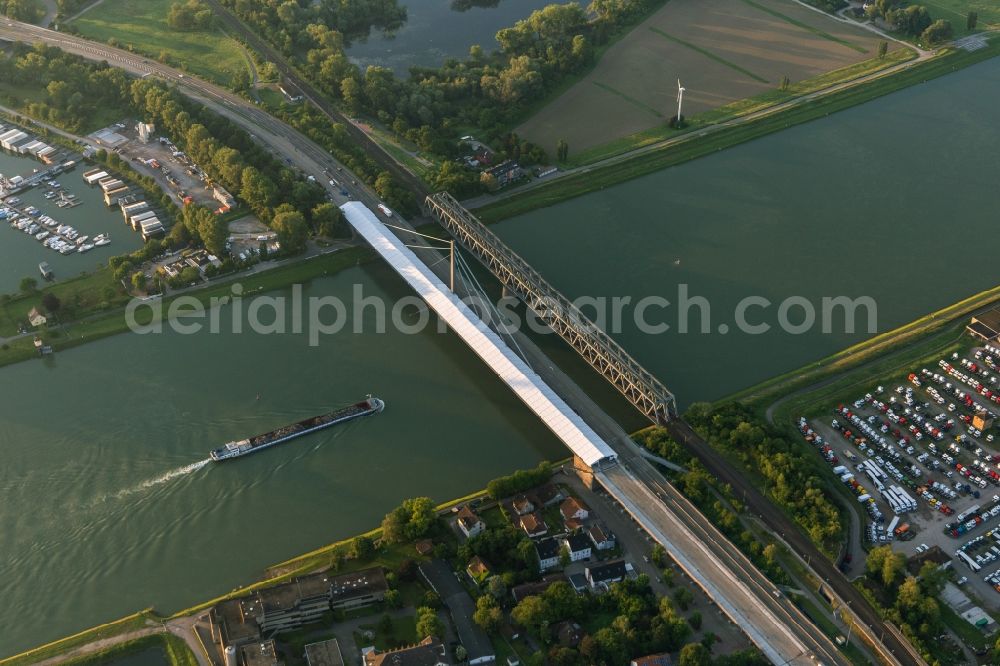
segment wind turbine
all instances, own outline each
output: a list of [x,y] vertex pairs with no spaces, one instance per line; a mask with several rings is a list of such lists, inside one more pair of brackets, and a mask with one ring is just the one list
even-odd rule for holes
[[676,116],[678,125],[680,124],[682,116],[682,109],[683,95],[685,91],[678,77],[677,82],[678,93],[677,98],[677,116]]

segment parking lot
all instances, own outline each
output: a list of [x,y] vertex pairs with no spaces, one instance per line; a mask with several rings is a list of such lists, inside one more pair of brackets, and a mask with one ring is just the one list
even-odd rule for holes
[[919,556],[938,547],[951,560],[956,579],[990,608],[1000,608],[1000,440],[995,440],[994,418],[1000,407],[1000,348],[974,347],[903,374],[898,382],[874,387],[813,418],[800,421],[799,427],[804,437],[830,465],[832,473],[851,490],[869,516],[864,534],[869,543],[887,543],[908,556]]

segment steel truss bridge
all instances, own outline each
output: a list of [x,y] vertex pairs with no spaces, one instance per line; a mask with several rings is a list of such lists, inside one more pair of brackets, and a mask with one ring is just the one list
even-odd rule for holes
[[663,425],[677,416],[676,398],[659,380],[644,368],[607,334],[589,319],[570,301],[551,285],[521,257],[508,247],[491,231],[447,192],[427,196],[425,203],[431,213],[455,238],[462,247],[476,256],[492,273],[507,291],[517,297],[566,342],[593,368],[603,376],[642,413],[654,423]]

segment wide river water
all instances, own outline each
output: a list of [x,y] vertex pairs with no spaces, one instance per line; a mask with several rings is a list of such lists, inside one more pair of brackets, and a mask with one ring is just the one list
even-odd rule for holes
[[[142,246],[141,236],[126,226],[118,209],[105,206],[100,188],[87,186],[82,179],[83,168],[79,167],[57,177],[65,192],[74,194],[84,204],[70,208],[60,208],[51,200],[44,199],[45,187],[38,187],[18,195],[24,205],[32,205],[61,223],[70,224],[84,235],[91,236],[108,232],[112,244],[94,248],[87,253],[63,255],[45,247],[40,242],[0,220],[0,294],[17,292],[21,278],[30,277],[41,280],[37,265],[42,261],[48,262],[57,280],[75,276],[84,271],[92,271],[111,256],[130,252]],[[0,173],[10,177],[17,175],[30,175],[34,169],[46,169],[45,165],[34,159],[0,151]]]
[[[265,566],[369,528],[406,496],[428,495],[442,501],[482,487],[492,476],[566,454],[555,439],[455,337],[428,332],[420,335],[343,333],[310,348],[305,335],[120,335],[41,360],[0,369],[0,536],[0,590],[6,601],[0,613],[0,656],[153,605],[161,611],[176,610],[259,578]],[[370,391],[388,404],[382,415],[340,426],[237,461],[207,465],[207,452],[227,441],[262,432],[363,398]],[[384,266],[352,269],[308,284],[305,295],[334,295],[348,300],[354,282],[364,283],[366,294],[395,299],[406,294],[405,285]]]
[[[473,490],[498,474],[567,453],[454,336],[428,334],[338,335],[312,349],[300,335],[123,335],[0,370],[0,530],[1,656],[152,605],[166,613],[251,582],[267,565],[371,527],[403,497],[425,494],[441,500]],[[501,224],[499,232],[568,294],[675,294],[677,283],[688,282],[692,293],[710,297],[721,323],[737,299],[758,293],[776,301],[790,295],[871,295],[878,300],[878,327],[884,330],[997,282],[995,229],[1000,202],[997,157],[1000,152],[1000,62],[994,62],[648,177]],[[863,335],[641,335],[628,326],[619,337],[630,351],[657,373],[686,403],[718,396],[842,347]],[[208,450],[230,439],[255,433],[359,399],[369,391],[387,399],[386,413],[228,464],[204,464]],[[395,299],[407,291],[385,266],[373,265],[311,282],[306,295],[349,295],[354,282]]]
[[[1000,270],[994,260],[1000,216],[1000,61],[993,60],[920,86],[716,154],[501,223],[493,229],[558,288],[572,298],[595,296],[665,297],[674,305],[664,309],[654,304],[646,312],[646,322],[672,326],[663,334],[642,333],[627,309],[618,338],[626,349],[677,393],[682,403],[717,398],[831,353],[867,337],[864,311],[859,311],[859,332],[845,334],[842,315],[830,318],[832,334],[822,333],[822,297],[872,297],[877,304],[877,330],[885,331],[1000,282]],[[779,331],[778,304],[798,295],[811,302],[818,325],[801,335]],[[688,334],[679,333],[679,288],[686,283],[689,295],[706,297],[711,307],[709,334],[701,334],[701,309],[690,308]],[[741,298],[766,297],[773,306],[747,309],[747,321],[772,325],[767,334],[737,333],[734,312]],[[793,306],[789,318],[794,325],[803,321],[803,309]],[[730,328],[727,334],[718,333],[720,323]]]

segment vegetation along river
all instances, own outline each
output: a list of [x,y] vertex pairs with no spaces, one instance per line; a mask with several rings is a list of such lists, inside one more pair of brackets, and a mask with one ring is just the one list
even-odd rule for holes
[[[649,307],[646,321],[671,325],[665,334],[643,334],[627,313],[618,341],[677,393],[682,403],[716,398],[824,356],[869,336],[859,315],[860,331],[845,335],[842,318],[832,317],[833,335],[820,331],[822,296],[874,297],[879,331],[891,329],[1000,282],[996,261],[1000,165],[1000,131],[995,112],[1000,106],[1000,62],[993,60],[914,88],[701,159],[500,223],[493,229],[568,296],[662,296],[675,305]],[[678,333],[678,287],[687,283],[690,296],[704,296],[711,304],[710,334]],[[814,304],[818,325],[804,334],[787,334],[776,329],[778,303],[791,296],[803,296]],[[774,304],[767,310],[752,307],[746,311],[749,323],[771,322],[773,330],[761,335],[735,332],[735,306],[746,296],[763,296]],[[689,331],[700,331],[700,309],[691,308]],[[802,308],[791,308],[791,323],[803,322]],[[718,333],[719,323],[730,327],[727,335]]]
[[[0,588],[6,601],[0,614],[0,655],[6,655],[152,605],[162,612],[175,611],[258,579],[266,566],[370,528],[403,498],[425,494],[441,501],[481,488],[491,477],[566,454],[540,422],[451,335],[353,334],[345,331],[311,348],[305,335],[120,335],[42,359],[0,369],[0,498],[0,568],[5,572]],[[255,434],[361,399],[369,392],[387,401],[385,412],[230,462],[206,465],[208,451],[232,439]],[[394,299],[407,294],[405,286],[386,266],[372,265],[311,282],[304,295],[349,298],[355,281],[365,284],[365,293]]]

